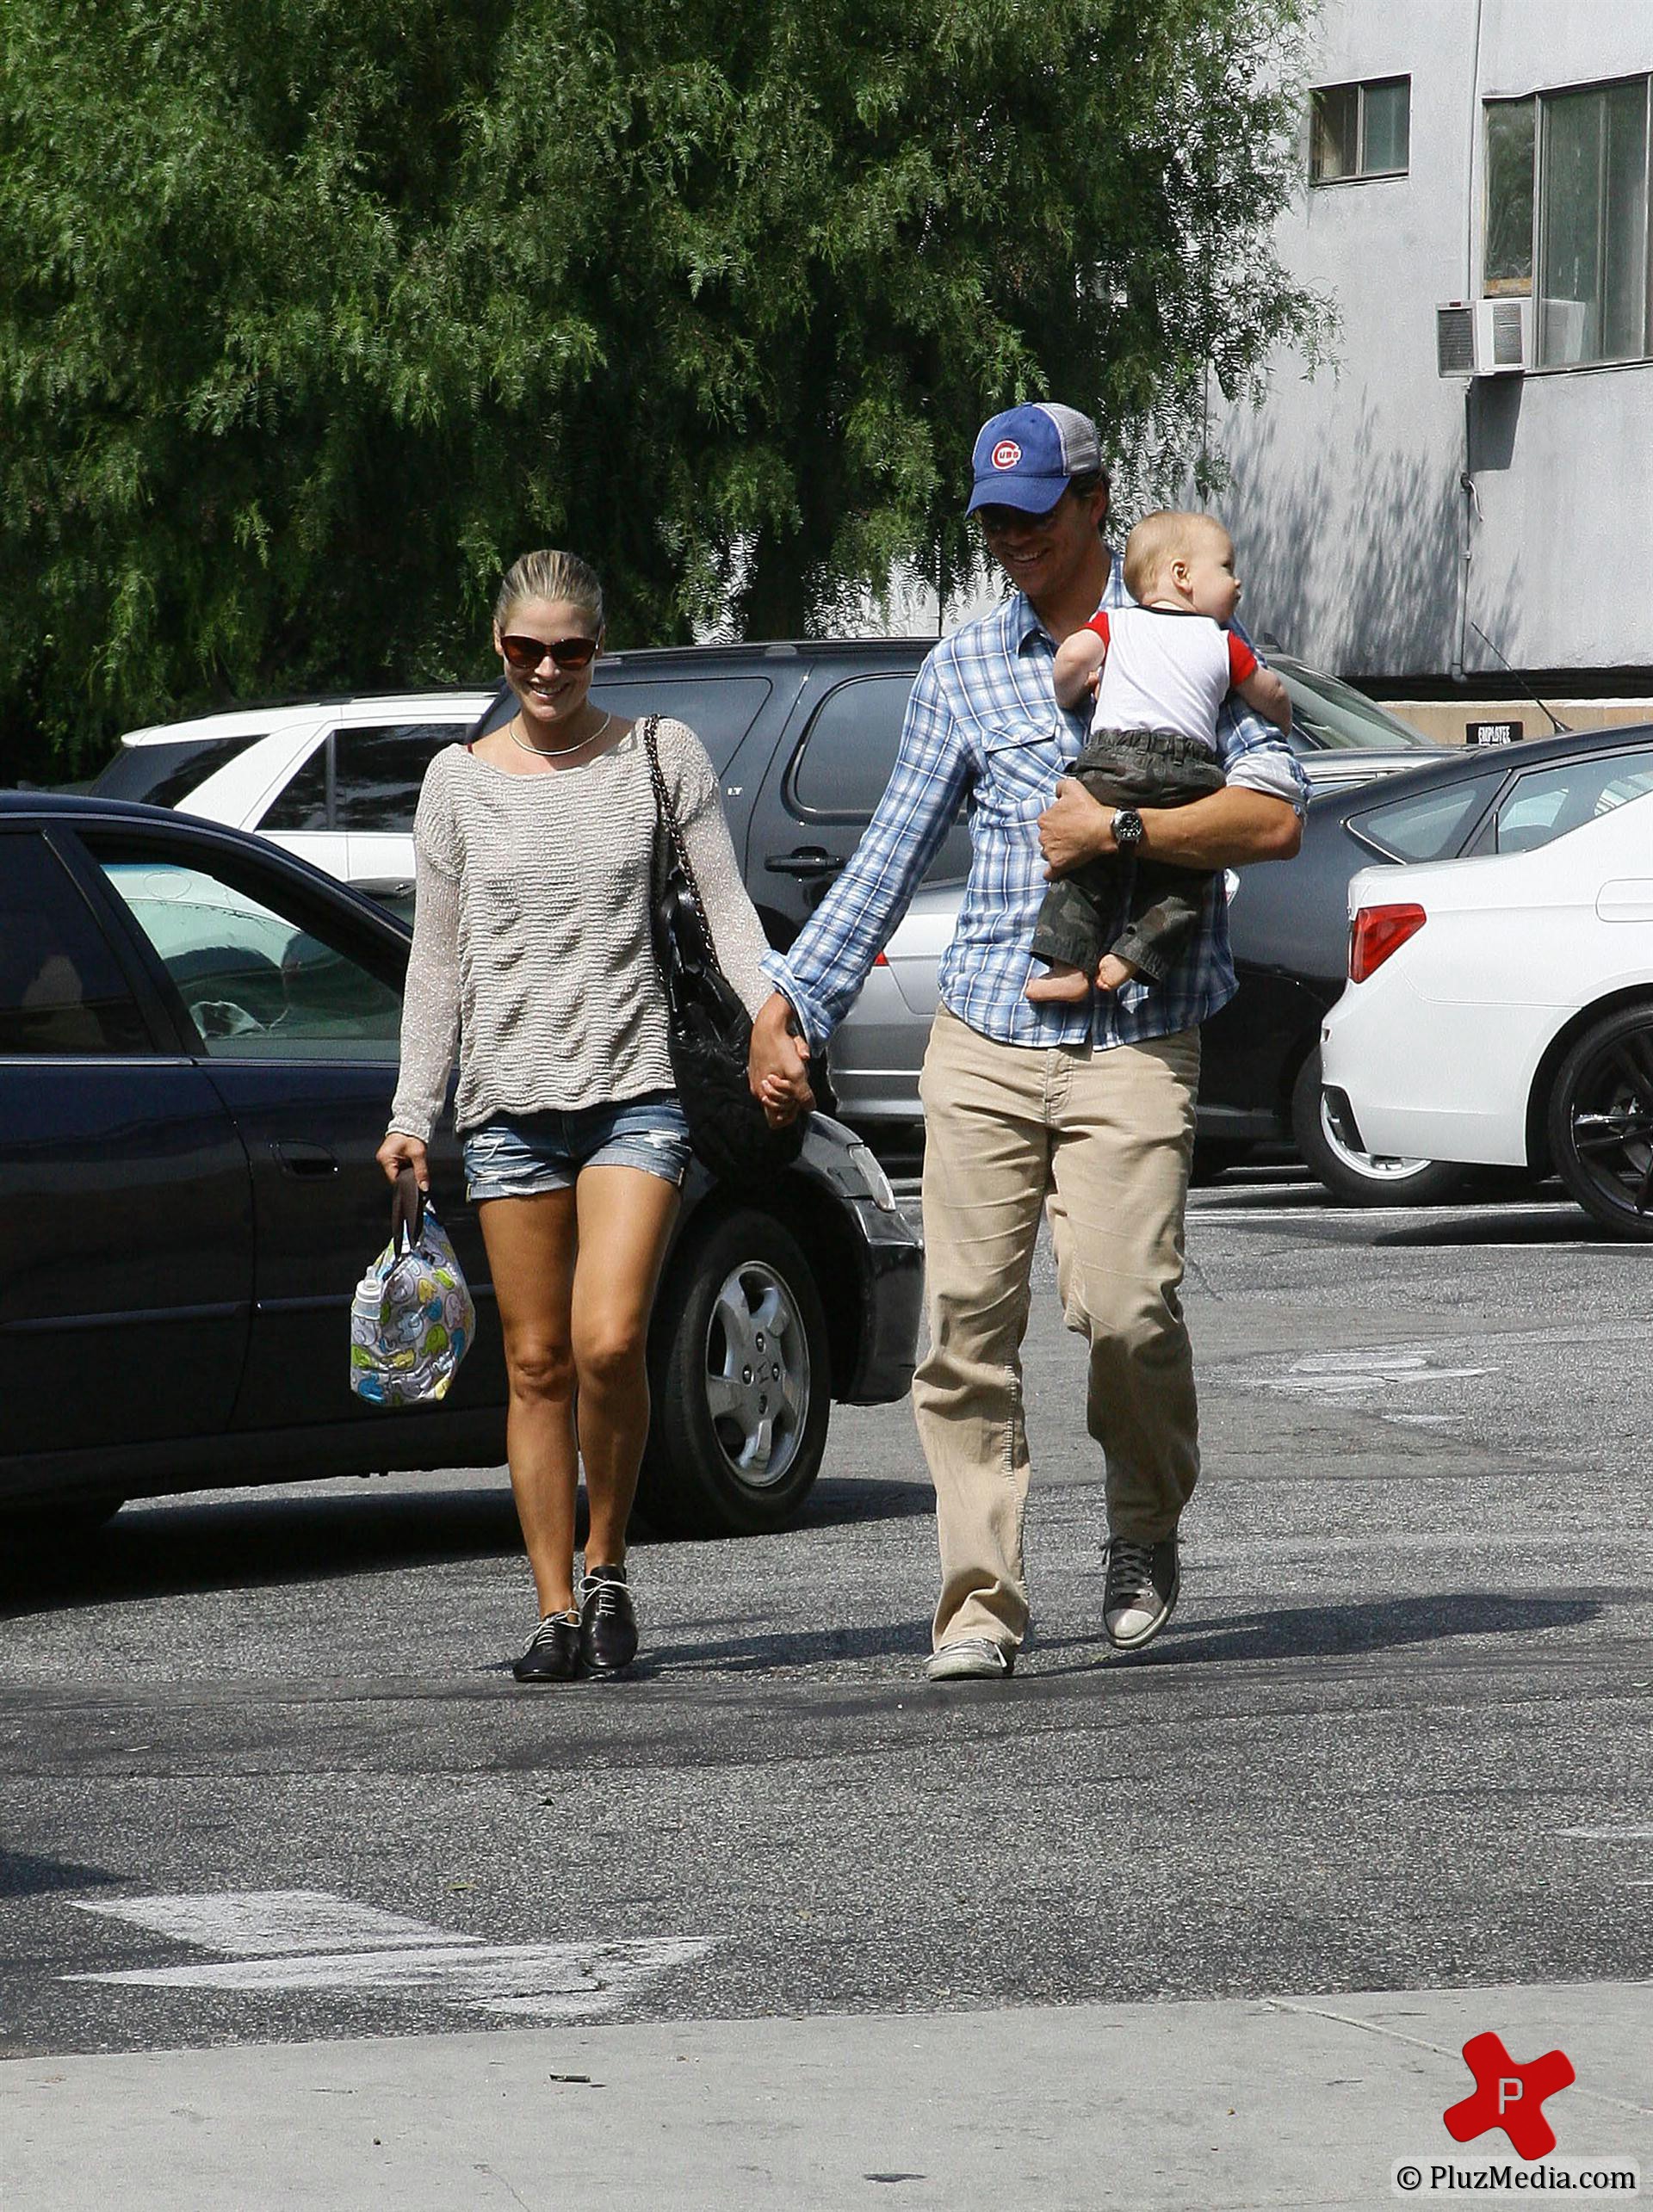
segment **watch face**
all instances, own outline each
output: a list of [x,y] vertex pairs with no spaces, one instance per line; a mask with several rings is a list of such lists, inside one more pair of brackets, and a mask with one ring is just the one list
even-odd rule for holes
[[1141,842],[1144,835],[1144,828],[1138,813],[1133,809],[1120,809],[1113,817],[1112,829],[1116,842],[1122,848],[1130,849]]

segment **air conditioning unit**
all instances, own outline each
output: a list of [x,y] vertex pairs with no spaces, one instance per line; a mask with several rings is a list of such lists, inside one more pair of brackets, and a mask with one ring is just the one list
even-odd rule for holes
[[1532,303],[1530,298],[1518,296],[1441,304],[1437,308],[1437,361],[1439,375],[1477,377],[1521,373],[1532,364]]

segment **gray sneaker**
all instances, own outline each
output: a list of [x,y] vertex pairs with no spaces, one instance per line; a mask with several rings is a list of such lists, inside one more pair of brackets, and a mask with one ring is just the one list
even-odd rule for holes
[[1013,1672],[1014,1654],[1008,1647],[984,1635],[963,1638],[944,1645],[932,1653],[926,1665],[926,1678],[932,1681],[969,1679],[1006,1678]]
[[1175,1535],[1160,1542],[1148,1545],[1115,1536],[1107,1544],[1104,1606],[1104,1627],[1110,1644],[1121,1650],[1139,1650],[1153,1640],[1165,1626],[1177,1603],[1179,1589],[1179,1545]]

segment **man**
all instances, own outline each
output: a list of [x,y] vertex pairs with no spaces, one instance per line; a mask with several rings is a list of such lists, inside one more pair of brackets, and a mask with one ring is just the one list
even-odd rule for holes
[[[1278,731],[1230,700],[1217,726],[1226,788],[1175,809],[1107,811],[1064,774],[1081,746],[1083,720],[1056,708],[1051,673],[1056,648],[1098,610],[1131,603],[1103,533],[1110,494],[1095,424],[1068,407],[1038,404],[994,416],[976,439],[970,506],[1013,590],[1001,608],[938,644],[916,679],[890,783],[853,857],[788,953],[764,963],[777,990],[755,1023],[751,1078],[778,1116],[808,1101],[804,1068],[850,1006],[966,798],[970,802],[973,862],[920,1082],[926,1129],[923,1197],[930,1347],[914,1379],[916,1422],[935,1485],[943,1582],[926,1671],[933,1680],[1009,1676],[1029,1622],[1021,1539],[1028,1474],[1019,1359],[1040,1213],[1048,1206],[1067,1322],[1090,1343],[1087,1427],[1105,1454],[1109,1520],[1102,1624],[1115,1647],[1140,1650],[1164,1628],[1179,1596],[1177,1524],[1198,1476],[1197,1412],[1190,1346],[1179,1300],[1201,1023],[1234,993],[1222,871],[1297,851],[1306,788]],[[1025,998],[1031,935],[1047,876],[1120,849],[1215,874],[1192,940],[1161,984],[1095,993],[1088,1005],[1034,1005]]]

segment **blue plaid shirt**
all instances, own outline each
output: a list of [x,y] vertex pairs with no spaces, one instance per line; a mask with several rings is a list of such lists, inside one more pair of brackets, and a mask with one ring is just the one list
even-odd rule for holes
[[[1047,882],[1037,825],[1087,736],[1087,717],[1058,710],[1052,687],[1055,645],[1025,596],[1017,591],[998,609],[942,640],[927,657],[914,683],[892,777],[854,855],[787,953],[767,955],[764,972],[792,1004],[816,1054],[851,1007],[968,796],[973,856],[957,925],[938,972],[939,997],[953,1014],[985,1036],[1017,1046],[1115,1046],[1173,1033],[1204,1021],[1235,993],[1223,872],[1216,871],[1207,887],[1199,924],[1163,984],[1132,983],[1082,1005],[1031,1004],[1024,995],[1032,967],[1030,943]],[[1230,695],[1218,716],[1217,748],[1228,782],[1278,795],[1303,812],[1308,788],[1279,731]],[[1101,603],[1109,609],[1133,605],[1116,558]]]

